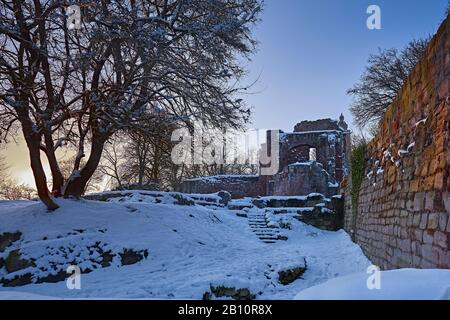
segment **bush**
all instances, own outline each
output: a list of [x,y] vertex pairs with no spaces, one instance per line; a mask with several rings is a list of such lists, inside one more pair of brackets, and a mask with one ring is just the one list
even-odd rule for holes
[[360,141],[353,149],[351,155],[351,186],[352,208],[352,212],[356,217],[358,206],[359,194],[362,182],[364,178],[366,163],[367,143],[364,141]]

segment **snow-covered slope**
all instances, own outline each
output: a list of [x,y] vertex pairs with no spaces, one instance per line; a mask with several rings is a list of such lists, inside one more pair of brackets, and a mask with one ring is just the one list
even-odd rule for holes
[[400,270],[381,271],[379,278],[379,288],[368,289],[367,282],[369,275],[366,273],[358,273],[329,280],[325,283],[307,289],[299,293],[295,298],[299,300],[320,300],[324,299],[333,300],[339,299],[340,300],[450,300],[450,270],[438,269],[398,269]]
[[[81,275],[81,290],[68,290],[65,282],[33,284],[17,287],[0,287],[0,299],[11,296],[28,298],[37,295],[66,298],[187,298],[200,299],[213,285],[249,289],[256,299],[292,299],[299,291],[338,276],[365,271],[370,263],[345,232],[322,231],[292,219],[291,230],[284,230],[289,240],[270,244],[264,243],[254,235],[245,217],[237,216],[235,211],[220,207],[214,208],[175,205],[168,200],[157,203],[136,191],[132,196],[115,198],[110,202],[57,199],[61,208],[54,212],[48,212],[41,203],[0,201],[0,233],[20,231],[22,235],[20,239],[0,255],[4,257],[12,250],[19,249],[24,258],[36,260],[37,267],[32,272],[51,273],[50,264],[69,265],[67,255],[77,259],[93,272]],[[85,248],[98,243],[104,249],[118,254],[126,249],[148,250],[148,257],[132,265],[122,266],[115,256],[110,267],[99,268],[98,256]],[[278,272],[302,265],[305,257],[308,268],[301,278],[286,286],[278,282]],[[60,248],[65,248],[66,254],[61,253]],[[46,263],[50,269],[45,272]]]

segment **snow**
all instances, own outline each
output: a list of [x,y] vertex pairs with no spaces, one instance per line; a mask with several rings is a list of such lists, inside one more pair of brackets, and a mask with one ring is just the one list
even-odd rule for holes
[[407,147],[406,150],[402,149],[399,149],[397,153],[400,157],[408,154],[411,152],[415,145],[415,142],[410,143]]
[[420,120],[414,124],[414,127],[416,127],[420,124],[425,124],[427,120],[427,118],[425,118]]
[[394,157],[393,157],[388,149],[386,149],[383,153],[384,157],[388,159],[392,162],[394,163],[395,161]]
[[329,199],[325,198],[325,196],[323,194],[319,193],[311,193],[305,196],[269,196],[259,197],[259,199],[264,201],[279,200],[281,201],[286,200],[306,200],[309,198],[315,197],[319,197],[323,199],[325,201],[330,201]]
[[438,269],[397,269],[399,270],[381,271],[380,276],[379,289],[372,287],[368,289],[367,282],[372,283],[369,279],[374,274],[362,273],[358,273],[332,279],[322,284],[307,289],[294,296],[298,300],[334,300],[338,299],[347,300],[450,300],[450,270]]
[[[65,298],[183,299],[201,299],[204,293],[214,286],[224,285],[239,288],[247,288],[256,295],[256,299],[291,299],[300,291],[335,277],[365,271],[370,262],[345,231],[330,232],[316,229],[286,215],[277,215],[284,221],[289,220],[291,230],[282,229],[289,240],[268,244],[258,239],[250,227],[247,219],[236,215],[237,210],[229,210],[223,207],[207,208],[199,205],[191,206],[174,205],[171,196],[160,197],[160,203],[154,203],[155,196],[141,192],[133,192],[131,196],[118,196],[108,202],[81,200],[57,199],[60,209],[49,213],[41,203],[29,201],[0,201],[0,233],[21,230],[22,238],[0,254],[4,258],[11,250],[19,249],[24,258],[35,258],[37,266],[28,270],[43,276],[53,271],[37,269],[52,265],[67,267],[67,260],[62,253],[70,248],[79,264],[92,268],[93,272],[81,275],[81,290],[68,290],[65,282],[33,284],[17,287],[0,287],[0,298]],[[98,255],[90,253],[86,247],[99,241],[102,247],[116,253],[126,248],[137,250],[148,250],[148,258],[132,265],[122,266],[116,256],[110,267],[98,268]],[[305,258],[307,262],[307,270],[301,278],[284,287],[278,281],[278,271],[303,264]],[[274,228],[280,228],[279,219],[274,219],[269,212],[270,222]],[[252,207],[243,212],[265,213],[264,209]]]
[[288,167],[301,166],[309,166],[316,165],[316,164],[320,165],[322,164],[315,162],[317,161],[309,160],[308,161],[298,162],[292,163],[288,165]]
[[327,133],[329,134],[325,134],[323,135],[327,136],[328,141],[331,145],[331,143],[335,143],[337,139],[336,135],[335,134],[331,134]]
[[175,204],[180,198],[197,203],[205,204],[206,203],[217,206],[218,205],[222,206],[221,202],[222,198],[218,194],[220,193],[206,194],[185,194],[178,192],[167,192],[143,190],[123,190],[119,191],[112,191],[93,193],[89,194],[88,196],[90,200],[98,200],[97,197],[102,196],[110,197],[109,201],[114,202],[119,202],[128,201],[150,203],[156,203]]
[[332,188],[336,188],[340,186],[339,185],[338,182],[334,182],[333,184],[333,182],[329,182],[328,185],[328,186]]
[[53,296],[49,296],[36,294],[26,292],[14,291],[10,291],[6,290],[4,291],[0,291],[0,299],[3,300],[54,300],[61,299],[61,298]]
[[[371,263],[343,229],[336,232],[320,230],[294,219],[295,212],[284,214],[273,214],[273,210],[290,208],[259,209],[254,207],[243,210],[230,210],[225,207],[183,206],[174,204],[173,193],[134,191],[125,195],[118,193],[109,202],[57,199],[60,209],[49,213],[41,203],[30,201],[0,201],[0,233],[21,230],[22,238],[0,254],[1,259],[13,250],[19,249],[23,257],[36,259],[36,266],[27,269],[36,276],[51,274],[51,270],[40,270],[55,264],[66,268],[68,258],[62,255],[62,248],[73,250],[69,259],[76,258],[80,266],[93,268],[93,272],[81,275],[81,290],[68,290],[65,282],[34,284],[17,287],[0,287],[0,299],[86,299],[93,298],[150,299],[200,299],[211,286],[223,286],[248,289],[260,299],[450,299],[450,270],[427,270],[405,269],[380,272],[380,290],[367,288],[367,280],[371,275],[366,272]],[[132,265],[122,266],[116,258],[110,267],[96,268],[99,256],[86,249],[89,245],[100,241],[102,247],[115,253],[127,248],[149,251],[148,258]],[[237,216],[238,212],[263,215],[274,229],[281,230],[289,239],[270,244],[264,243],[255,236],[246,218]],[[304,265],[306,259],[307,269],[301,278],[286,286],[278,283],[278,272]],[[250,205],[251,198],[232,200],[233,205]],[[281,229],[281,222],[290,224],[290,229]],[[181,194],[186,198],[194,199],[200,196]],[[214,200],[217,195],[201,195]],[[0,278],[6,270],[0,268]]]
[[247,198],[239,199],[231,199],[228,204],[228,206],[252,206],[252,198],[246,197]]
[[[273,208],[265,208],[265,210],[272,213],[277,214],[277,212],[293,213],[312,212],[314,209],[314,207],[277,207]],[[323,204],[318,204],[318,206],[321,205],[325,205]]]
[[217,175],[215,176],[210,176],[187,179],[183,180],[186,181],[197,181],[210,182],[214,182],[229,179],[254,179],[260,177],[257,175]]
[[330,143],[334,143],[336,139],[340,139],[338,135],[344,130],[310,130],[312,131],[291,132],[281,132],[280,135],[280,141],[284,142],[288,140],[290,136],[306,135],[311,134],[318,134],[322,136],[328,136],[328,142]]
[[332,210],[328,208],[322,207],[321,209],[321,213],[326,214],[334,214],[334,212]]

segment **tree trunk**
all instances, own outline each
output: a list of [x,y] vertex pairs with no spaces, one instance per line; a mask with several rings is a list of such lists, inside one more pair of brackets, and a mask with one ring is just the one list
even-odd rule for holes
[[49,210],[54,210],[60,207],[51,199],[47,184],[45,172],[43,168],[42,163],[40,157],[40,150],[39,141],[32,141],[26,138],[30,156],[30,161],[37,189],[38,195],[42,202],[46,205]]
[[101,157],[106,139],[97,137],[94,137],[92,144],[89,158],[85,165],[78,175],[70,177],[65,186],[64,191],[64,197],[73,197],[80,198],[84,193],[87,184],[90,179],[100,163]]
[[51,135],[47,134],[44,134],[45,141],[46,147],[46,154],[49,164],[51,170],[52,178],[52,196],[58,197],[62,195],[62,190],[64,182],[64,179],[59,167],[58,162],[56,158],[55,151],[55,147]]
[[[35,181],[36,187],[40,200],[46,205],[49,210],[57,210],[59,207],[52,199],[49,192],[47,184],[46,175],[41,162],[40,153],[41,136],[36,131],[33,124],[30,119],[26,107],[17,108],[18,117],[22,127],[22,131],[29,151],[31,167]],[[21,102],[24,106],[28,106],[28,99],[26,95],[22,95],[16,100]]]

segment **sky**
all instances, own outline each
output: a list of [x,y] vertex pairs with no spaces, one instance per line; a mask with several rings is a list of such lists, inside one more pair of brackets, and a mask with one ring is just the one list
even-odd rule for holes
[[[255,37],[259,42],[258,50],[250,62],[245,62],[249,71],[243,82],[250,83],[257,81],[244,98],[253,111],[252,122],[249,128],[280,129],[290,132],[298,121],[326,118],[338,119],[341,111],[352,129],[351,115],[348,110],[351,100],[345,93],[357,81],[364,70],[369,55],[377,52],[379,48],[402,48],[412,39],[434,35],[443,17],[449,0],[266,0],[261,22],[255,29]],[[13,176],[18,182],[34,185],[26,147],[21,143],[17,144],[11,143],[5,148],[0,148],[0,153],[5,155]],[[378,5],[381,10],[381,30],[369,30],[366,25],[366,21],[369,16],[366,12],[369,5]]]
[[[258,81],[246,98],[248,104],[254,108],[252,127],[278,129],[291,132],[296,123],[302,120],[311,120],[328,117],[337,119],[342,111],[348,123],[352,128],[351,116],[348,110],[351,100],[345,93],[360,78],[370,54],[377,53],[379,48],[402,48],[412,39],[434,34],[442,21],[448,4],[448,0],[370,0],[266,0],[261,22],[255,30],[256,37],[260,43],[257,53],[248,65],[250,70],[246,82]],[[369,16],[366,12],[369,5],[378,5],[381,10],[381,30],[369,30],[365,24]]]

